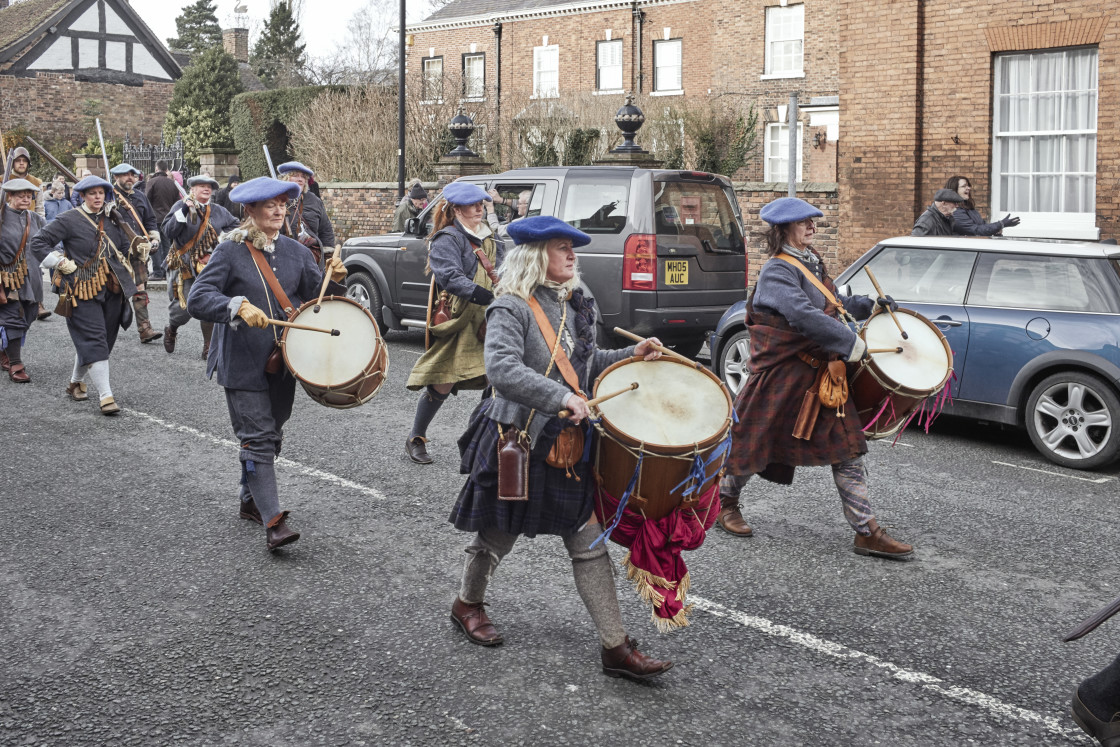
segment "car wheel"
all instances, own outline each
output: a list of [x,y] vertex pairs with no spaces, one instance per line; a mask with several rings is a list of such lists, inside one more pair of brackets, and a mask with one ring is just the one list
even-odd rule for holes
[[384,334],[385,330],[382,315],[382,309],[383,303],[380,291],[372,277],[363,272],[352,272],[346,277],[347,297],[357,302],[371,311],[380,332]]
[[1025,417],[1030,437],[1036,448],[1048,459],[1060,465],[1077,469],[1091,469],[1110,464],[1120,453],[1120,399],[1107,383],[1094,375],[1073,371],[1048,376],[1034,388],[1028,400]]
[[679,354],[691,359],[695,360],[704,345],[705,341],[702,339],[696,341],[691,340],[679,342],[672,345],[672,349]]
[[721,378],[733,395],[737,395],[741,391],[749,376],[748,366],[750,359],[750,333],[744,329],[737,332],[728,339],[720,352],[718,368]]

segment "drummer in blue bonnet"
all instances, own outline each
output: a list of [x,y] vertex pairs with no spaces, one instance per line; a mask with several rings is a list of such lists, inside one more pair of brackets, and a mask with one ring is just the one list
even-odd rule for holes
[[[262,176],[239,185],[231,193],[231,199],[242,204],[248,217],[242,227],[228,234],[194,282],[186,303],[190,316],[215,325],[215,334],[207,365],[207,377],[217,374],[218,383],[223,387],[232,425],[240,444],[241,486],[239,516],[266,527],[266,547],[271,551],[297,540],[300,535],[286,524],[288,513],[280,508],[274,462],[281,449],[282,430],[292,411],[296,382],[283,363],[279,350],[279,331],[268,319],[287,320],[304,302],[319,296],[323,276],[306,247],[280,233],[289,201],[298,195],[299,186]],[[332,258],[326,269],[331,275],[328,294],[343,295],[346,289],[341,284],[347,273],[339,258]]]
[[298,185],[300,189],[299,195],[288,208],[288,213],[282,233],[297,240],[311,251],[321,268],[323,264],[323,253],[334,250],[336,239],[332,224],[321,199],[307,188],[314,173],[312,169],[297,161],[291,161],[278,165],[277,170],[280,178]]
[[[651,360],[661,357],[654,337],[622,350],[596,349],[594,300],[583,295],[574,247],[589,244],[589,236],[552,216],[537,216],[510,223],[509,232],[516,245],[506,256],[493,302],[486,308],[485,370],[494,393],[479,404],[459,442],[463,472],[469,475],[449,519],[457,529],[474,533],[451,617],[473,644],[493,647],[503,640],[484,610],[485,591],[495,569],[521,535],[559,534],[571,559],[576,587],[598,631],[603,672],[609,676],[643,680],[665,673],[673,664],[644,655],[625,632],[605,542],[596,542],[603,530],[593,507],[594,478],[583,440],[592,438],[584,420],[591,414],[583,395],[597,376],[611,364],[635,355]],[[527,491],[510,501],[509,484],[498,478],[498,448],[511,441],[524,444],[517,430],[524,432],[530,450],[519,462],[527,471]],[[557,415],[566,408],[571,414],[565,421]]]
[[750,333],[751,375],[734,403],[738,421],[732,428],[732,447],[720,487],[721,511],[716,522],[732,535],[751,536],[752,530],[742,516],[739,503],[742,490],[753,474],[780,484],[791,484],[796,467],[830,465],[847,521],[856,532],[853,549],[857,554],[900,559],[912,555],[913,547],[894,539],[877,523],[870,504],[867,471],[862,458],[868,451],[860,420],[850,406],[846,418],[842,409],[820,407],[815,390],[819,385],[818,373],[837,361],[843,377],[845,364],[859,361],[867,352],[866,343],[839,317],[841,308],[859,320],[867,318],[877,304],[896,310],[898,306],[890,296],[873,300],[863,296],[839,296],[819,254],[812,247],[816,218],[824,216],[820,210],[799,198],[783,197],[763,206],[759,216],[769,224],[764,251],[769,257],[762,268],[747,303],[747,322]]

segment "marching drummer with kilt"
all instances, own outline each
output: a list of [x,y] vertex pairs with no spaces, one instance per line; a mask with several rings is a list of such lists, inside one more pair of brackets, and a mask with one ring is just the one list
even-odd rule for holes
[[429,322],[430,347],[416,362],[407,382],[409,390],[424,390],[417,406],[412,429],[406,440],[405,451],[410,460],[420,464],[430,464],[432,460],[427,451],[427,428],[449,395],[465,389],[485,389],[486,381],[483,348],[485,307],[492,302],[496,267],[500,266],[505,250],[505,243],[496,239],[484,221],[483,203],[492,199],[480,186],[464,182],[453,182],[443,189],[444,202],[437,208],[428,258],[434,280],[433,293],[437,311],[432,310]]
[[785,196],[763,207],[759,216],[770,225],[765,250],[770,258],[762,267],[747,306],[747,322],[750,333],[751,375],[734,403],[740,421],[732,428],[733,444],[720,489],[721,509],[717,522],[729,533],[749,537],[753,531],[740,514],[740,493],[753,474],[783,485],[792,483],[795,467],[830,465],[846,519],[856,532],[853,550],[858,554],[900,559],[913,553],[912,546],[893,539],[878,524],[870,507],[866,465],[862,457],[868,451],[860,420],[851,406],[845,418],[843,409],[820,406],[813,388],[819,385],[818,372],[831,362],[843,377],[844,364],[857,362],[868,352],[864,341],[838,316],[844,311],[858,319],[866,319],[877,304],[897,310],[894,299],[839,296],[819,254],[810,246],[816,229],[813,219],[824,214],[804,200]]
[[[661,675],[673,665],[641,654],[623,626],[606,544],[594,542],[604,530],[594,514],[592,469],[581,440],[592,437],[580,423],[591,414],[582,395],[598,374],[615,362],[636,355],[652,360],[661,357],[652,338],[627,349],[604,351],[596,348],[594,302],[582,294],[574,247],[588,244],[590,237],[556,218],[540,215],[511,223],[508,231],[517,245],[507,255],[495,292],[497,297],[486,311],[485,371],[493,387],[493,396],[479,403],[459,444],[462,455],[461,472],[469,475],[449,519],[460,530],[474,533],[451,617],[473,644],[495,647],[503,640],[485,612],[484,599],[490,577],[521,535],[555,534],[561,536],[572,563],[576,587],[599,633],[603,671],[610,676],[641,680]],[[512,499],[505,478],[499,478],[499,447],[505,460],[509,443],[525,444],[520,463],[527,474],[527,490]],[[570,438],[567,449],[552,447]],[[570,416],[562,420],[557,414],[566,409]]]
[[[280,335],[269,319],[285,320],[305,301],[319,296],[323,277],[310,253],[298,242],[280,234],[289,200],[298,195],[298,185],[262,177],[241,184],[231,192],[231,199],[244,205],[248,217],[245,223],[214,249],[212,256],[193,283],[187,301],[187,312],[202,322],[216,325],[214,344],[207,363],[207,377],[217,374],[218,383],[223,386],[234,432],[240,443],[241,484],[239,516],[266,527],[266,546],[270,551],[300,539],[300,535],[285,524],[288,512],[280,509],[274,462],[281,449],[282,430],[292,411],[296,382],[283,363],[278,344]],[[348,274],[340,259],[332,258],[327,267],[333,282],[326,288],[329,294],[345,295],[345,287],[339,284]]]
[[[112,203],[106,203],[106,196],[112,188],[109,182],[92,175],[80,180],[73,189],[83,200],[78,209],[64,212],[38,232],[31,241],[30,252],[45,257],[41,265],[54,271],[53,284],[60,297],[56,311],[67,318],[68,330],[76,350],[74,370],[66,392],[71,399],[81,401],[88,399],[85,380],[88,374],[98,391],[100,410],[105,415],[115,415],[121,412],[110,387],[108,360],[120,329],[128,329],[134,316],[127,300],[137,291],[125,253],[130,249],[128,239],[111,215]],[[62,250],[51,251],[61,241]]]
[[0,208],[0,361],[13,383],[30,383],[30,377],[22,360],[21,351],[25,336],[31,324],[37,317],[43,294],[39,260],[42,256],[30,251],[30,240],[45,224],[44,218],[34,212],[35,196],[39,188],[26,179],[12,179],[3,184],[2,189],[6,204]]

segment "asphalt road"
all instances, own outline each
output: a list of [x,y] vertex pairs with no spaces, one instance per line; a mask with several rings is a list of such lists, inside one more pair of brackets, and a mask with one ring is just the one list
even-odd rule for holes
[[[597,637],[575,591],[565,553],[556,537],[522,541],[498,570],[490,588],[490,614],[507,639],[497,650],[471,646],[447,618],[469,541],[445,520],[461,483],[455,441],[479,395],[454,397],[431,429],[435,466],[416,467],[402,453],[416,398],[402,386],[422,346],[418,334],[391,334],[389,382],[371,404],[346,412],[324,408],[298,392],[279,471],[282,501],[304,538],[284,552],[268,554],[261,528],[236,517],[238,459],[220,387],[204,379],[198,325],[183,328],[175,355],[124,332],[111,361],[113,389],[125,412],[113,419],[63,397],[74,355],[62,319],[36,324],[25,357],[33,382],[22,387],[0,378],[0,411],[6,451],[0,577],[0,745],[192,744],[307,745],[586,745],[1037,745],[1090,744],[1067,714],[1075,684],[1116,656],[1117,622],[1074,644],[1060,644],[1061,633],[1120,592],[1115,545],[1119,469],[1085,474],[1052,466],[1034,452],[1025,435],[944,419],[928,434],[909,430],[898,446],[875,442],[869,455],[874,505],[888,531],[919,548],[912,562],[857,557],[827,469],[803,470],[790,488],[752,481],[745,511],[757,534],[745,541],[714,530],[702,548],[686,556],[692,575],[693,625],[671,635],[659,635],[623,575],[617,581],[625,621],[647,652],[676,662],[672,672],[646,686],[608,678],[599,673]],[[167,315],[161,300],[152,318],[162,328]]]

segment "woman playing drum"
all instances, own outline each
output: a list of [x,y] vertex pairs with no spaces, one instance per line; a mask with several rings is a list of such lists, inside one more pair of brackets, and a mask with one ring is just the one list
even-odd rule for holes
[[436,292],[446,294],[450,319],[438,323],[433,317],[430,321],[431,346],[416,362],[407,382],[409,390],[424,390],[417,405],[413,426],[406,440],[405,451],[410,460],[420,464],[430,464],[432,460],[427,451],[427,428],[449,395],[462,389],[483,389],[486,385],[482,340],[485,308],[493,299],[493,270],[501,264],[505,243],[496,240],[483,221],[483,203],[492,199],[480,186],[464,182],[453,182],[443,189],[444,203],[437,207],[434,228],[429,250],[429,263],[434,279]]
[[[301,536],[286,525],[287,512],[280,509],[274,466],[281,447],[282,429],[292,411],[296,381],[280,361],[277,328],[269,325],[269,319],[286,320],[292,311],[321,292],[322,276],[311,253],[296,240],[280,235],[288,200],[298,195],[299,186],[263,176],[238,185],[229,198],[244,205],[248,219],[215,249],[210,260],[194,282],[187,300],[188,313],[201,321],[215,323],[215,350],[211,351],[207,367],[208,377],[216,373],[225,393],[232,424],[240,444],[241,475],[240,516],[266,526],[266,543],[269,551],[295,541]],[[344,296],[345,288],[339,283],[348,273],[337,257],[327,264],[332,280],[327,292]]]
[[[867,474],[862,457],[868,450],[860,421],[851,405],[845,418],[839,409],[822,407],[810,432],[794,435],[807,391],[814,389],[820,367],[831,361],[856,362],[866,354],[866,344],[838,316],[839,311],[815,285],[820,282],[835,297],[836,290],[811,242],[816,229],[813,219],[824,214],[803,200],[787,197],[776,200],[763,207],[759,216],[771,225],[767,235],[766,253],[771,257],[762,267],[748,304],[747,321],[750,334],[751,375],[735,403],[740,422],[733,428],[733,446],[721,488],[720,526],[732,534],[748,536],[753,532],[740,513],[739,499],[743,486],[753,474],[781,484],[791,484],[795,467],[831,465],[847,521],[856,532],[854,550],[857,554],[899,558],[911,555],[913,548],[890,537],[877,523],[869,504]],[[877,303],[865,297],[838,297],[846,312],[860,319],[868,317]],[[896,310],[898,305],[888,296],[877,301]]]
[[[559,534],[572,561],[576,587],[600,634],[602,668],[607,675],[640,680],[658,675],[670,669],[672,663],[652,659],[639,652],[624,630],[607,552],[602,542],[590,547],[603,530],[593,511],[593,476],[586,450],[576,448],[569,462],[559,467],[548,464],[550,450],[563,429],[582,422],[590,415],[586,402],[565,383],[564,361],[570,361],[569,376],[578,377],[579,390],[587,391],[594,378],[610,364],[636,354],[651,360],[661,357],[650,339],[623,350],[597,351],[593,301],[582,294],[573,246],[587,245],[590,237],[553,217],[544,216],[521,219],[508,227],[515,243],[502,268],[494,302],[487,309],[486,372],[495,392],[479,403],[460,442],[463,472],[469,475],[450,517],[457,529],[475,533],[451,616],[473,643],[490,647],[503,641],[484,610],[485,592],[492,573],[520,535]],[[500,500],[497,452],[500,437],[513,428],[523,430],[529,438],[528,500]],[[564,408],[571,413],[565,421],[556,416]],[[553,347],[546,343],[546,333],[557,341]]]

